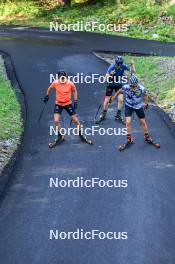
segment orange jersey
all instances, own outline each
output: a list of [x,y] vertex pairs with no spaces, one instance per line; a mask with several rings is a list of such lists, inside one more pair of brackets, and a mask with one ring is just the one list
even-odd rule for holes
[[53,88],[56,90],[56,99],[55,104],[57,104],[63,106],[68,105],[72,103],[71,99],[71,95],[76,89],[74,83],[70,81],[66,81],[65,83],[61,83],[57,80],[53,82],[51,86]]

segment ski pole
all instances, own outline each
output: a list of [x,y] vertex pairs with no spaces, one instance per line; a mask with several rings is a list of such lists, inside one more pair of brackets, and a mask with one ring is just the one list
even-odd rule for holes
[[[128,64],[131,66],[130,74],[130,78],[136,71],[135,64],[135,61],[134,60],[130,60],[132,61]],[[135,114],[133,111],[132,118],[134,122],[135,120]]]
[[38,119],[38,123],[40,123],[42,117],[46,107],[46,102],[42,108],[41,112]]
[[69,126],[71,127],[72,123],[72,119],[71,117],[70,124]]
[[101,103],[100,104],[97,110],[96,114],[94,118],[95,121],[101,108],[104,102],[105,96],[106,96],[106,92],[105,92],[102,97]]

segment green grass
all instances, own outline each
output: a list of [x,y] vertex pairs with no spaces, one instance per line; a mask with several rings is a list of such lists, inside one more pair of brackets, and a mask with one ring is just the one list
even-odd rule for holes
[[[49,27],[49,22],[56,21],[60,23],[75,23],[79,21],[89,22],[90,21],[96,21],[100,23],[113,23],[118,24],[127,23],[129,26],[129,30],[120,34],[132,37],[137,37],[147,39],[155,39],[165,41],[175,41],[175,5],[171,6],[166,3],[162,6],[153,4],[154,1],[144,0],[129,0],[121,1],[126,4],[117,4],[116,1],[104,1],[104,3],[99,3],[93,6],[80,6],[75,3],[70,7],[62,8],[54,5],[55,1],[47,1],[48,4],[43,6],[37,1],[28,1],[23,0],[19,1],[8,1],[5,3],[0,3],[0,24],[14,24],[30,26],[40,26]],[[173,17],[171,22],[160,22],[160,15],[162,14]],[[111,34],[119,34],[115,32]]]
[[[124,57],[126,63],[131,63],[129,62],[134,61],[136,71],[136,75],[138,76],[140,83],[146,87],[150,96],[159,106],[167,108],[170,104],[175,103],[175,57],[164,57],[150,56],[146,57],[126,55]],[[99,53],[98,56],[108,62],[109,64],[114,63],[113,59],[117,54],[113,53],[108,55],[104,53]]]
[[15,93],[13,89],[12,91],[11,85],[5,74],[4,70],[4,66],[1,60],[0,63],[0,140],[4,140],[11,139],[18,140],[21,134],[23,129],[20,110],[20,106],[15,95]]
[[[171,103],[175,102],[175,72],[170,71],[172,70],[166,70],[175,58],[161,57],[156,57],[152,56],[154,57],[134,57],[134,59],[136,70],[137,75],[141,80],[141,81],[146,87],[158,104],[162,105],[165,103]],[[133,56],[126,56],[126,62],[132,61],[130,60],[133,59]],[[161,64],[161,63],[162,61],[167,64],[163,68]],[[175,63],[172,64],[175,65]]]

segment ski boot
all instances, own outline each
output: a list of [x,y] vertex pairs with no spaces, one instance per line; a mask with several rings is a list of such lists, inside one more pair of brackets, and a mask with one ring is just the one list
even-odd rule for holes
[[146,134],[145,132],[144,137],[145,142],[146,142],[151,145],[155,146],[156,148],[160,148],[160,144],[156,142],[154,142],[152,138],[151,138],[147,132]]
[[82,142],[84,142],[90,145],[94,144],[93,143],[92,141],[88,139],[86,135],[80,130],[79,132],[79,136]]
[[64,142],[65,138],[64,140],[64,136],[59,133],[58,138],[53,141],[49,143],[49,148],[53,148],[60,144]]
[[127,135],[127,142],[126,143],[119,146],[119,151],[122,151],[129,147],[133,144],[133,139],[131,135]]
[[105,120],[107,112],[105,109],[100,115],[99,119],[95,121],[96,124],[100,124],[101,122]]
[[115,117],[115,120],[123,124],[124,125],[125,125],[125,121],[122,117],[121,115],[121,111],[118,111]]

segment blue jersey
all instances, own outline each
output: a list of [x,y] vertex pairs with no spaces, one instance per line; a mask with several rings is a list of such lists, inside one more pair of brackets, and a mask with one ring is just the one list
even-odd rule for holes
[[[116,82],[112,83],[112,86],[119,86],[117,85],[122,84],[122,79],[120,78],[121,79],[117,78],[120,76],[120,77],[124,76],[124,72],[127,71],[131,70],[130,69],[130,67],[126,64],[122,64],[120,68],[117,68],[115,64],[111,64],[113,65],[110,65],[107,71],[107,74],[109,74],[113,76],[115,78]],[[118,84],[117,82],[118,79]]]
[[139,109],[142,108],[144,103],[143,102],[143,96],[147,94],[147,92],[145,88],[146,87],[144,87],[140,85],[137,86],[136,90],[134,90],[129,86],[131,85],[124,85],[122,88],[122,90],[125,95],[125,104],[135,109]]

